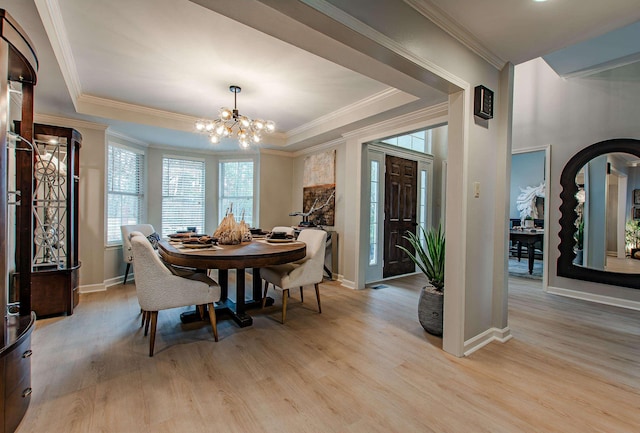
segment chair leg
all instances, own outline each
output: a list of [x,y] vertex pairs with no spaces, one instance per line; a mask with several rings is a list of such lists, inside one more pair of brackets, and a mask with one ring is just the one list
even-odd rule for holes
[[151,312],[147,311],[145,311],[145,321],[144,336],[147,336],[148,334],[149,325],[151,317]]
[[208,303],[208,308],[209,316],[213,331],[215,341],[218,342],[217,320],[216,317],[215,311],[215,307],[213,303]]
[[141,323],[140,327],[143,327],[145,322],[146,313],[145,311],[141,309]]
[[154,353],[154,349],[157,323],[158,311],[152,311],[151,313],[150,311],[151,319],[151,330],[150,341],[149,356],[152,357]]
[[130,271],[131,263],[127,263],[126,270],[125,269],[125,274],[123,282],[123,285],[126,284],[129,271]]
[[300,286],[300,295],[301,301],[303,304],[304,300],[303,291],[303,286]]
[[264,309],[266,305],[266,301],[268,288],[269,282],[265,280],[264,289],[261,308]]
[[197,309],[199,316],[201,320],[204,320],[204,305],[197,305]]
[[320,298],[319,287],[318,283],[315,283],[315,289],[317,300],[319,312],[321,315],[321,305]]
[[283,292],[283,296],[282,315],[282,323],[284,324],[286,319],[287,299],[289,295],[289,289],[285,289]]

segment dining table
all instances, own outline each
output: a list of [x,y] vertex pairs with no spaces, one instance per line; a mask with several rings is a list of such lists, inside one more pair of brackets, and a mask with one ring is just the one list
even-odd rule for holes
[[[163,260],[170,265],[189,268],[194,268],[198,271],[203,272],[214,269],[218,270],[218,282],[221,288],[221,294],[220,301],[215,304],[216,313],[228,313],[235,322],[241,327],[251,326],[253,322],[252,317],[245,310],[261,306],[262,302],[262,291],[260,273],[260,268],[275,265],[289,263],[303,259],[306,255],[306,243],[294,240],[265,239],[255,239],[249,242],[245,242],[235,245],[206,245],[194,247],[188,244],[166,240],[158,241],[158,251]],[[228,296],[228,270],[236,269],[236,294],[235,301],[230,300]],[[252,299],[246,299],[245,286],[245,273],[247,269],[252,269],[253,284]],[[273,298],[266,303],[270,306],[273,302]]]
[[521,229],[510,229],[510,240],[517,243],[517,253],[518,261],[520,261],[521,255],[522,245],[527,246],[528,264],[528,269],[529,275],[533,273],[534,262],[535,258],[535,248],[536,244],[539,244],[541,250],[543,248],[544,234],[544,229],[540,229],[532,228],[534,229],[523,228]]

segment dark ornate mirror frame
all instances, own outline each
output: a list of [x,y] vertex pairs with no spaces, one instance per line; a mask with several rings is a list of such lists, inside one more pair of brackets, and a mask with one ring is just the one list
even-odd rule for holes
[[560,182],[562,189],[560,196],[562,202],[560,206],[561,216],[560,221],[561,229],[559,233],[560,239],[559,249],[560,255],[557,261],[557,276],[607,284],[640,289],[640,274],[627,274],[597,270],[575,265],[573,261],[576,256],[574,252],[575,241],[574,236],[576,229],[575,222],[578,216],[576,210],[578,203],[576,196],[578,189],[575,179],[578,172],[585,164],[594,158],[604,154],[615,152],[632,154],[640,158],[640,140],[630,139],[611,139],[594,144],[582,150],[572,157],[565,166],[561,175]]

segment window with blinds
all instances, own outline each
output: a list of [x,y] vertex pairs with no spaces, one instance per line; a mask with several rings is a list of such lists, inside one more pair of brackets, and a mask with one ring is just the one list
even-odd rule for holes
[[219,174],[220,178],[219,185],[219,222],[223,219],[231,205],[233,205],[233,212],[237,221],[240,221],[243,215],[246,223],[253,228],[253,219],[254,199],[253,195],[254,185],[254,165],[252,160],[246,160],[244,161],[221,161],[219,164]]
[[139,224],[143,215],[143,202],[144,154],[136,150],[120,146],[109,144],[107,159],[107,245],[121,244],[121,225]]
[[195,227],[198,233],[204,233],[205,203],[205,165],[203,160],[180,159],[169,157],[164,157],[162,167],[162,237],[180,230],[185,230],[189,227]]

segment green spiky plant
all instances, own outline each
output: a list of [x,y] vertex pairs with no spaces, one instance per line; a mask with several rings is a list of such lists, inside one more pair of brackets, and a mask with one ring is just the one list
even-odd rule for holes
[[423,245],[419,236],[412,232],[407,231],[403,238],[407,240],[415,250],[415,254],[411,252],[405,247],[399,245],[395,245],[405,252],[410,258],[421,270],[437,291],[442,292],[444,288],[445,239],[444,234],[440,224],[437,229],[433,228],[426,230],[423,226],[419,226],[425,240]]

